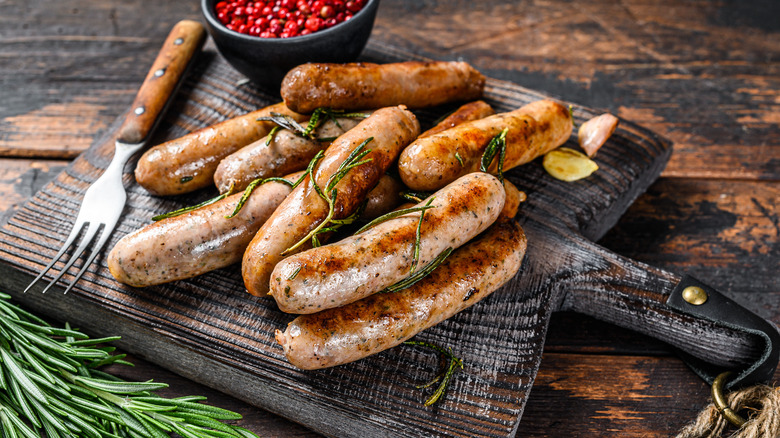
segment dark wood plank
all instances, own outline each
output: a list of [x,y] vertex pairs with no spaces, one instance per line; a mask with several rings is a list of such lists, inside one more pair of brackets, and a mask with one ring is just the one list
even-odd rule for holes
[[[771,11],[778,12],[775,2],[763,2],[763,7],[743,8],[735,3],[657,1],[653,2],[601,0],[576,8],[565,2],[437,1],[398,0],[381,4],[372,40],[385,42],[431,58],[467,60],[492,77],[504,79],[591,107],[601,108],[642,124],[673,140],[677,150],[666,170],[666,176],[779,179],[780,153],[777,115],[780,111],[780,31]],[[0,152],[11,155],[72,157],[87,147],[130,102],[168,29],[180,18],[198,18],[197,3],[180,1],[160,3],[150,0],[99,3],[86,0],[64,0],[54,3],[37,0],[26,2],[7,2],[0,6],[4,27],[14,37],[0,46],[0,56],[23,64],[19,67],[0,67],[4,105],[0,110]],[[153,10],[156,20],[147,20],[145,11]]]

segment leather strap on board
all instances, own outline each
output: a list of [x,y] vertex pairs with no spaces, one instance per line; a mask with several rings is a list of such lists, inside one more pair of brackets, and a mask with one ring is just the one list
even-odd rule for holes
[[[690,276],[686,275],[675,288],[667,301],[667,305],[682,313],[713,322],[741,333],[756,336],[765,341],[762,353],[758,359],[744,370],[734,370],[738,374],[727,384],[727,389],[731,389],[769,381],[772,377],[780,359],[780,333],[775,325],[762,318],[705,284]],[[724,370],[714,366],[683,351],[677,350],[680,356],[692,370],[710,384]],[[705,293],[703,297],[705,301],[699,304],[691,304],[692,297],[701,292],[695,289],[700,288]],[[724,345],[724,353],[728,354],[728,347]]]

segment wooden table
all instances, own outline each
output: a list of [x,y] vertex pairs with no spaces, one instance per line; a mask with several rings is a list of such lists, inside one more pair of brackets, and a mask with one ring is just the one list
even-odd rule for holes
[[[735,2],[615,1],[576,2],[450,1],[384,0],[371,38],[434,59],[464,59],[486,74],[588,106],[601,108],[650,128],[674,141],[676,150],[662,176],[599,244],[621,254],[680,274],[690,273],[770,320],[780,323],[780,32],[780,5],[770,2],[753,5]],[[198,1],[11,0],[0,4],[0,207],[3,219],[54,176],[127,108],[169,28],[181,18],[199,18]],[[561,313],[552,318],[541,369],[519,428],[518,436],[669,436],[691,419],[708,400],[708,388],[661,342],[578,315]],[[111,369],[129,380],[153,379],[170,383],[169,395],[204,394],[214,403],[246,415],[241,424],[264,436],[317,436],[305,428],[189,381],[135,357],[136,367]]]

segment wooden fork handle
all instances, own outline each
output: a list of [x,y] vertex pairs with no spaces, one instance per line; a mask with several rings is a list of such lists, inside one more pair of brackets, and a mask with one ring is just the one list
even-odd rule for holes
[[138,92],[130,110],[118,132],[118,141],[130,144],[140,143],[147,140],[179,85],[194,57],[200,50],[206,38],[206,33],[203,26],[199,22],[188,20],[182,20],[175,25],[169,34]]

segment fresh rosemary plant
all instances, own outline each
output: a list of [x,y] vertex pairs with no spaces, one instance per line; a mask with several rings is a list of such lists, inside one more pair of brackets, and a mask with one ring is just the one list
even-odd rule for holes
[[69,327],[56,328],[34,315],[9,302],[11,296],[0,293],[0,425],[3,437],[46,438],[72,437],[79,438],[168,438],[173,432],[185,438],[258,438],[252,431],[222,422],[242,418],[238,413],[200,403],[205,397],[191,396],[168,399],[157,395],[153,392],[168,386],[163,383],[147,382],[127,382],[96,369],[101,366],[111,364],[131,364],[123,360],[124,355],[112,354],[114,348],[102,344],[119,339],[115,337],[91,339],[86,335]]
[[438,352],[446,358],[449,362],[445,369],[428,382],[422,385],[417,386],[418,389],[422,389],[427,388],[438,382],[440,382],[438,387],[428,399],[424,403],[425,406],[430,406],[440,400],[453,376],[458,368],[463,369],[463,364],[462,360],[456,357],[451,351],[431,343],[420,341],[406,341],[402,344],[406,345],[423,347],[432,349]]
[[497,172],[497,176],[500,181],[503,182],[503,169],[506,150],[506,136],[509,128],[505,128],[501,133],[496,136],[489,142],[487,147],[481,158],[480,171],[487,172],[496,155],[498,155]]

